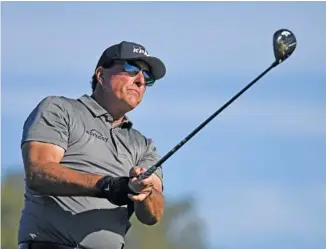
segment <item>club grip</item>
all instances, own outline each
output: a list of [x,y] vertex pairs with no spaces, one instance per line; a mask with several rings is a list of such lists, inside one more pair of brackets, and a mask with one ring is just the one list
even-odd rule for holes
[[157,170],[158,166],[154,165],[152,166],[148,169],[142,174],[138,176],[138,179],[141,180],[145,179],[149,177],[151,175]]

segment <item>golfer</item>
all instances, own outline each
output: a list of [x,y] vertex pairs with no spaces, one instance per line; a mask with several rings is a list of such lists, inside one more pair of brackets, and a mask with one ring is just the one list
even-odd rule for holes
[[131,225],[129,219],[134,212],[140,222],[147,225],[153,225],[160,221],[164,208],[162,173],[161,168],[147,179],[140,181],[136,177],[160,159],[152,141],[135,129],[126,114],[138,106],[142,99],[147,87],[151,86],[165,75],[166,69],[162,61],[156,57],[152,57],[142,45],[124,41],[106,49],[99,59],[92,80],[92,94],[73,99],[61,96],[49,96],[43,99],[30,114],[24,124],[21,145],[25,171],[25,200],[20,221],[18,241],[20,249],[63,249],[76,248],[99,249],[123,249],[126,234]]

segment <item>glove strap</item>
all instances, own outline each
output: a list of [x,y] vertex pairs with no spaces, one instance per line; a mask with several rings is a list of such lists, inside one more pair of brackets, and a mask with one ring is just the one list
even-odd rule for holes
[[128,198],[128,194],[135,194],[128,186],[129,181],[129,177],[119,177],[105,176],[99,180],[97,184],[98,188],[101,189],[101,193],[99,197],[102,198],[106,198],[112,203],[118,206],[121,206],[126,205],[133,201]]

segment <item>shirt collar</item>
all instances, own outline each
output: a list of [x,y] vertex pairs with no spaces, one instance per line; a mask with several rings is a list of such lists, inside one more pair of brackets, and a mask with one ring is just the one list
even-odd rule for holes
[[78,99],[93,113],[91,114],[93,114],[97,117],[101,116],[108,113],[107,112],[102,106],[101,106],[90,96],[86,94],[85,94]]
[[[113,120],[111,115],[100,105],[97,102],[93,97],[86,94],[83,94],[78,100],[84,104],[92,113],[94,116],[98,117],[104,115],[105,115],[108,120],[111,121]],[[131,128],[132,126],[132,122],[127,118],[129,117],[125,116],[120,126],[123,127]]]

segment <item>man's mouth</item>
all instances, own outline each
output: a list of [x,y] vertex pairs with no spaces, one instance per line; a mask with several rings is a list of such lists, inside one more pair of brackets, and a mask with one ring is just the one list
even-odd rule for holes
[[140,96],[140,94],[137,90],[133,89],[129,89],[127,90],[133,92],[137,94],[137,96]]

